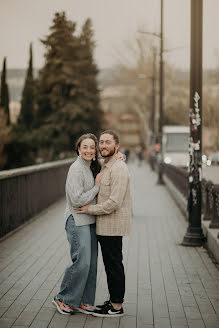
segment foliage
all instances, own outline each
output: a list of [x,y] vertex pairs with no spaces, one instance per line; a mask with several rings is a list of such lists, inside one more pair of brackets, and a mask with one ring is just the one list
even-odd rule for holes
[[148,137],[149,124],[151,109],[152,89],[151,80],[153,73],[153,46],[152,42],[141,34],[138,34],[134,40],[125,42],[125,51],[121,54],[119,54],[117,68],[115,76],[116,84],[124,87],[120,91],[122,101],[125,103],[126,111],[128,113],[133,113],[138,116],[140,124],[140,128],[139,132],[140,140],[146,141]]
[[24,130],[23,130],[21,125],[13,125],[10,132],[10,138],[9,142],[5,147],[5,152],[7,153],[7,157],[8,159],[4,169],[9,169],[26,166],[34,164],[35,162],[36,157],[37,149],[36,139],[34,139],[34,133],[28,133],[28,131]]
[[32,48],[30,45],[30,57],[28,69],[23,92],[21,111],[17,124],[13,126],[11,134],[11,142],[7,145],[7,150],[9,157],[7,168],[22,166],[68,157],[73,148],[77,138],[82,134],[86,132],[91,132],[96,134],[100,131],[102,122],[102,111],[99,104],[99,92],[97,82],[97,75],[98,71],[93,56],[94,46],[92,25],[89,19],[85,22],[79,35],[76,35],[76,23],[67,20],[65,12],[55,14],[52,25],[50,28],[50,34],[41,41],[44,45],[46,50],[45,55],[45,64],[39,73],[37,80],[33,80]]
[[86,132],[98,133],[101,127],[102,112],[99,106],[99,93],[96,78],[98,71],[93,59],[94,44],[92,39],[93,33],[90,19],[84,23],[80,36],[76,36],[76,24],[68,20],[64,12],[62,13],[56,13],[51,28],[51,33],[42,42],[46,48],[46,61],[45,65],[40,72],[37,84],[38,88],[37,92],[38,96],[38,102],[36,126],[40,131],[38,140],[41,148],[49,148],[53,150],[53,156],[54,160],[61,153],[70,151],[79,135]]
[[215,141],[214,150],[218,150],[219,148],[219,137],[218,139],[219,131],[219,84],[215,85],[208,85],[204,88],[203,93],[203,108],[202,112],[203,120],[203,125],[208,128],[210,128],[216,132],[214,132],[215,136]]
[[9,125],[10,123],[9,103],[9,92],[7,82],[6,62],[6,57],[5,59],[4,57],[3,66],[1,77],[1,84],[0,101],[0,107],[2,107],[5,113],[6,117],[6,124]]
[[5,112],[3,107],[0,107],[0,170],[3,169],[6,164],[8,160],[7,152],[5,152],[5,148],[6,146],[10,141],[10,132],[11,128],[8,124],[8,118]]
[[32,44],[30,45],[29,66],[27,72],[24,86],[22,95],[21,108],[21,109],[18,122],[19,125],[24,126],[22,127],[26,129],[29,130],[33,127],[32,126],[34,118],[34,109],[35,99],[34,101],[35,93],[35,85],[33,75],[33,67],[32,48]]
[[5,148],[5,151],[8,159],[5,165],[4,169],[10,169],[12,168],[30,165],[35,163],[35,155],[37,152],[38,145],[37,144],[36,131],[33,130],[34,117],[35,97],[35,82],[33,76],[32,44],[31,43],[30,48],[29,65],[27,70],[25,82],[22,95],[21,108],[17,123],[11,126],[10,135],[10,139],[8,143]]
[[166,73],[165,78],[164,106],[164,120],[163,124],[168,125],[189,125],[189,73],[181,79],[181,75],[183,75],[181,72],[169,66],[168,63],[165,63],[165,68],[166,66],[165,73]]

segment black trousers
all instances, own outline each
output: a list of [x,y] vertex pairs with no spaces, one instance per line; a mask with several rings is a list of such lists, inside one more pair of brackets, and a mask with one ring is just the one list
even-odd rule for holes
[[102,255],[106,273],[108,286],[110,297],[110,301],[113,303],[123,303],[124,299],[125,289],[125,280],[124,267],[122,262],[123,258],[122,251],[122,236],[103,236],[97,235],[101,247]]

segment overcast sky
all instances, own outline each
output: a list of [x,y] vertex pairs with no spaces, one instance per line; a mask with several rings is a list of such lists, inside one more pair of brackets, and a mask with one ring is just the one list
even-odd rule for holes
[[[0,66],[4,56],[7,56],[7,63],[9,68],[26,68],[28,61],[28,50],[30,42],[33,42],[34,56],[34,66],[38,68],[43,66],[44,58],[44,49],[39,40],[49,33],[49,26],[51,26],[53,17],[56,11],[66,11],[68,18],[78,23],[78,29],[89,16],[92,20],[95,33],[95,38],[97,46],[95,54],[96,62],[100,68],[106,68],[111,67],[116,63],[115,49],[120,48],[123,40],[132,39],[139,26],[142,26],[149,31],[154,32],[159,32],[160,7],[160,0],[0,0]],[[183,47],[165,54],[167,60],[184,69],[188,68],[189,64],[190,26],[190,0],[164,0],[164,33],[165,41],[164,48],[168,48]],[[219,0],[203,0],[204,6],[203,29],[203,39],[204,43],[203,56],[203,66],[213,68],[216,64],[216,58],[215,54],[219,49],[219,39],[218,35],[219,27]]]

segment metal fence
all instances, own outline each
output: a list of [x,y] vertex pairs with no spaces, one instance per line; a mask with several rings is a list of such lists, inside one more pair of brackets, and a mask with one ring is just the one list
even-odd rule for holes
[[[202,208],[203,220],[210,220],[209,228],[219,228],[219,185],[214,184],[210,181],[203,179],[202,182]],[[188,198],[189,189],[188,180],[188,173],[185,169],[173,166],[169,164],[163,164],[163,172],[171,181],[186,199]]]
[[185,169],[181,168],[168,164],[163,164],[163,171],[164,173],[171,181],[177,188],[186,199],[188,195],[189,186],[188,185],[188,173]]
[[65,182],[68,170],[70,165],[73,161],[73,159],[68,159],[59,161],[10,170],[0,172],[0,238],[9,232],[13,230],[63,196],[65,192]]

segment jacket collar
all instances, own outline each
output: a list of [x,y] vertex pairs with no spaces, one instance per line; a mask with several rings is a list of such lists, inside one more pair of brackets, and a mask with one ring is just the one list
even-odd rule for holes
[[104,163],[104,167],[111,168],[113,164],[117,161],[114,155],[107,163]]

